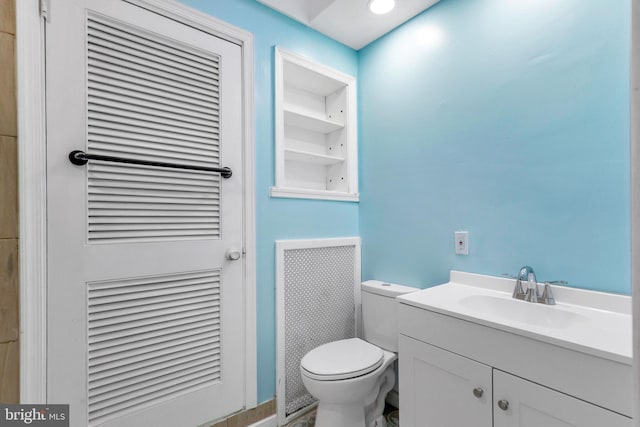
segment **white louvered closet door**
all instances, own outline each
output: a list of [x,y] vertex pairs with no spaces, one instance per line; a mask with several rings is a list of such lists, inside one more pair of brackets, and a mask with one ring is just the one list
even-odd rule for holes
[[[72,427],[101,426],[195,427],[242,409],[244,402],[244,361],[243,260],[226,260],[226,250],[241,250],[243,245],[241,47],[121,0],[51,0],[51,20],[46,25],[47,146],[48,158],[48,402],[70,404]],[[75,149],[94,154],[195,166],[228,166],[234,174],[226,180],[217,173],[90,160],[84,167],[71,164],[67,155]]]

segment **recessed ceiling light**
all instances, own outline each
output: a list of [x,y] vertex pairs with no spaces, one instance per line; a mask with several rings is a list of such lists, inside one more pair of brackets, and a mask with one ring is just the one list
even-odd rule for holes
[[385,14],[391,11],[395,6],[395,0],[369,0],[368,6],[371,11],[376,14]]

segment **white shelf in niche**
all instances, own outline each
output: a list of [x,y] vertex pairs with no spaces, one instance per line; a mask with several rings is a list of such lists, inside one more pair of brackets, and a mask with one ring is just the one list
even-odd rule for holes
[[349,201],[358,201],[356,83],[356,78],[275,47],[275,185],[270,192],[272,197],[304,198]]
[[290,188],[282,187],[284,188],[272,187],[271,186],[270,193],[271,197],[290,198],[317,199],[318,200],[333,200],[351,202],[356,202],[360,199],[358,194],[347,194],[342,192],[319,190],[310,189]]
[[320,117],[314,116],[297,111],[287,107],[284,111],[284,117],[285,125],[320,133],[327,134],[344,128],[344,124],[340,123]]
[[332,165],[344,162],[345,158],[335,156],[327,155],[300,150],[287,148],[285,151],[285,160],[294,161],[317,164],[322,165]]

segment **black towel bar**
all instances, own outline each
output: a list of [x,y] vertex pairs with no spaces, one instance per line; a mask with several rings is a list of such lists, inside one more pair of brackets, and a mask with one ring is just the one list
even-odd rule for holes
[[210,167],[186,165],[170,163],[132,159],[118,157],[93,154],[89,154],[79,150],[75,150],[69,153],[69,160],[76,165],[85,165],[89,160],[93,160],[131,164],[163,167],[179,169],[194,170],[213,172],[218,172],[224,178],[230,178],[232,175],[232,170],[228,167]]

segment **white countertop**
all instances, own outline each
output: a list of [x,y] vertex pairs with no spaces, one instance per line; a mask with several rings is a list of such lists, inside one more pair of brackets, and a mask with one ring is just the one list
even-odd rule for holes
[[584,290],[559,286],[552,286],[557,305],[551,306],[512,299],[512,293],[516,280],[455,271],[451,271],[450,282],[441,285],[404,295],[397,298],[400,303],[409,305],[516,334],[629,365],[632,365],[632,321],[630,296]]

